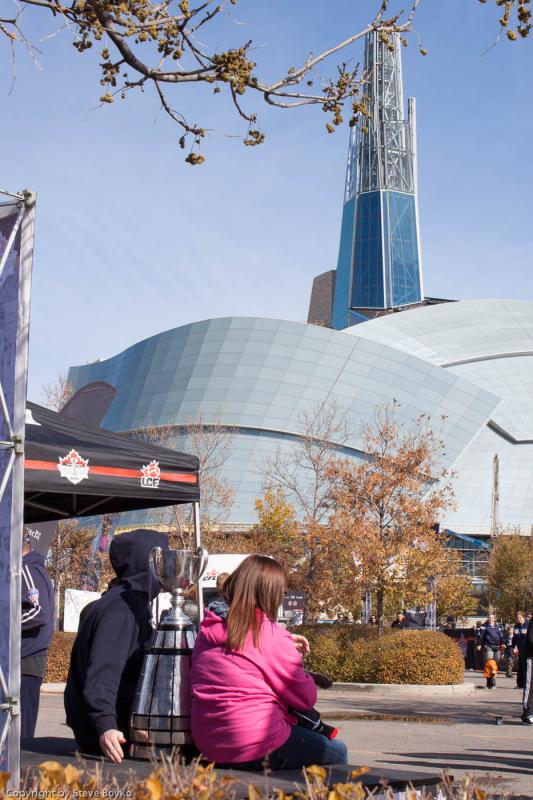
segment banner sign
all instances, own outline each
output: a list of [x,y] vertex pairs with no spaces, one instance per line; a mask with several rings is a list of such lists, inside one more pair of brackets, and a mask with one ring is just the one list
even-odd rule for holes
[[303,611],[305,606],[305,595],[301,592],[287,592],[283,598],[283,609],[286,611]]
[[202,589],[215,589],[218,575],[222,573],[226,573],[231,574],[247,556],[247,554],[209,554],[207,567],[201,579]]
[[71,589],[66,589],[64,597],[64,606],[63,629],[66,632],[77,632],[81,613],[88,604],[100,598],[101,594],[97,592]]
[[18,788],[20,770],[20,726],[19,722],[21,609],[20,582],[24,492],[24,464],[23,460],[29,324],[29,303],[33,241],[34,213],[34,196],[28,192],[21,195],[0,195],[0,551],[2,555],[0,562],[0,770],[8,770],[11,774],[9,786]]
[[31,544],[32,551],[38,552],[46,559],[53,539],[57,529],[58,521],[48,521],[24,525],[23,530],[23,538],[28,540]]

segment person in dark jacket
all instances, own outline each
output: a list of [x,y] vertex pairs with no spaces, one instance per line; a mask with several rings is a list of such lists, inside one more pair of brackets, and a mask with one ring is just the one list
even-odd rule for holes
[[396,628],[403,629],[407,627],[407,621],[404,613],[401,611],[397,613],[396,618],[391,625],[392,628]]
[[44,566],[44,558],[40,553],[32,551],[30,542],[24,541],[22,553],[21,598],[22,603],[21,616],[21,738],[30,738],[34,736],[39,707],[40,691],[41,685],[46,672],[48,651],[53,635],[54,598],[52,584]]
[[506,677],[513,678],[514,660],[514,653],[512,641],[513,641],[513,627],[509,624],[504,625],[505,653]]
[[513,630],[512,645],[514,656],[517,657],[518,666],[517,671],[517,688],[524,689],[525,660],[524,651],[528,629],[528,622],[523,611],[517,611],[516,620]]
[[113,537],[109,552],[111,564],[118,578],[102,596],[85,608],[80,620],[80,626],[73,647],[64,698],[67,723],[72,729],[81,752],[102,754],[117,764],[123,759],[129,718],[145,650],[152,633],[150,602],[161,590],[149,567],[149,552],[156,546],[168,548],[167,536],[150,530],[140,529]]
[[500,626],[496,623],[496,618],[494,614],[490,614],[486,624],[482,627],[478,641],[478,651],[483,647],[484,662],[493,659],[498,665],[501,655],[501,651],[505,646],[505,639],[504,634]]
[[527,725],[533,725],[533,625],[530,621],[528,628],[524,645],[524,659],[525,669],[524,682],[522,722]]

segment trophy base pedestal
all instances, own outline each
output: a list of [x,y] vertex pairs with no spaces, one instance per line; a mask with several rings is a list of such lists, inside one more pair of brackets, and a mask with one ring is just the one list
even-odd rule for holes
[[131,742],[129,749],[129,758],[134,760],[149,761],[161,758],[161,756],[172,756],[174,760],[181,762],[188,763],[198,756],[199,752],[193,743],[190,734],[183,735],[185,740],[182,744],[166,745],[150,745]]
[[159,753],[171,754],[175,749],[192,749],[190,680],[191,658],[196,636],[194,627],[189,620],[176,624],[164,619],[156,631],[151,644],[145,656],[129,723],[130,756],[135,759],[150,760]]
[[171,592],[171,608],[161,618],[144,658],[129,721],[130,756],[135,759],[152,760],[159,754],[168,756],[175,753],[177,759],[186,757],[186,751],[194,748],[191,733],[191,659],[196,637],[196,629],[190,618],[183,612],[184,592],[198,581],[207,563],[207,552],[198,546],[197,551],[153,549],[151,555],[152,569],[162,588]]

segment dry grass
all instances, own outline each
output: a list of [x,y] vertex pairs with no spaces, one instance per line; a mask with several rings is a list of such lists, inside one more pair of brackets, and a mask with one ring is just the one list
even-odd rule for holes
[[[327,768],[314,765],[303,770],[301,781],[294,784],[294,790],[289,793],[271,785],[271,775],[265,770],[264,780],[258,784],[244,783],[234,776],[217,774],[213,765],[205,766],[196,761],[189,765],[181,764],[178,758],[167,756],[155,763],[151,776],[140,781],[133,771],[120,781],[110,779],[103,764],[88,765],[80,759],[73,765],[64,766],[54,761],[46,761],[39,765],[39,774],[23,781],[18,797],[58,800],[83,800],[90,798],[112,800],[214,800],[310,800],[370,800],[378,794],[381,800],[393,800],[394,790],[385,784],[371,791],[364,787],[361,778],[370,769],[366,766],[353,771],[348,782],[329,785]],[[440,786],[440,800],[504,800],[501,791],[491,792],[480,788],[474,778],[467,777],[456,783],[443,774]],[[407,791],[407,800],[435,800],[433,790],[414,788]],[[8,773],[0,773],[0,798],[11,797],[6,788]]]

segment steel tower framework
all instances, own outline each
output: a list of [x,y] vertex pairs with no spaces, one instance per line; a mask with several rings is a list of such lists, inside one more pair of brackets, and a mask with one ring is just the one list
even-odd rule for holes
[[400,36],[396,34],[389,38],[390,45],[382,41],[378,32],[371,32],[365,39],[365,65],[366,87],[370,116],[352,130],[348,157],[343,216],[333,311],[332,327],[342,328],[360,320],[359,311],[395,308],[420,302],[423,296],[417,194],[416,142],[416,108],[414,99],[409,99],[407,120],[404,115]]

